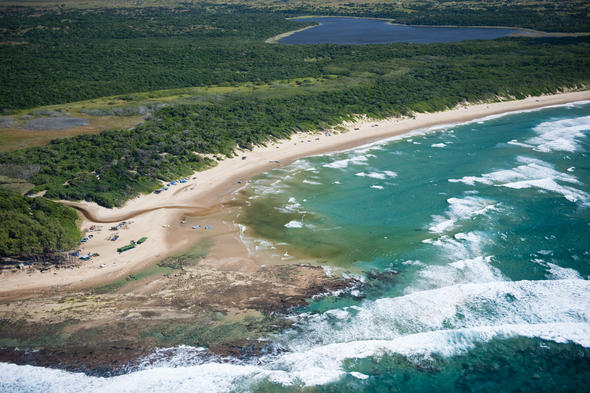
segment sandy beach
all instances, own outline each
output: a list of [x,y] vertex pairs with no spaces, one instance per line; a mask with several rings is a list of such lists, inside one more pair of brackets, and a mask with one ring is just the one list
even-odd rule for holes
[[[276,167],[286,165],[302,157],[343,150],[422,129],[448,124],[461,123],[503,113],[526,110],[590,99],[590,91],[580,91],[518,100],[459,106],[451,110],[435,113],[420,113],[408,118],[392,118],[380,121],[360,120],[354,123],[343,124],[345,131],[325,130],[321,132],[294,134],[291,139],[278,141],[249,151],[238,151],[236,157],[220,161],[216,167],[194,174],[187,183],[176,185],[159,194],[143,195],[129,201],[121,208],[108,209],[89,202],[64,202],[77,208],[84,215],[81,227],[84,231],[95,225],[102,230],[89,232],[94,237],[80,247],[83,253],[96,253],[100,255],[74,269],[54,269],[44,272],[7,272],[0,275],[0,299],[8,299],[45,293],[80,289],[103,284],[138,271],[164,258],[181,252],[205,237],[213,237],[217,242],[204,262],[211,264],[228,264],[235,268],[248,259],[248,250],[239,240],[239,234],[222,204],[238,189],[244,186],[251,177]],[[119,254],[116,249],[144,236],[149,240],[132,250]],[[124,220],[128,223],[115,232],[109,229]],[[115,242],[108,239],[116,232],[120,236]],[[230,239],[232,247],[223,247]],[[202,228],[191,229],[197,222]],[[244,262],[242,269],[248,269],[248,264]]]

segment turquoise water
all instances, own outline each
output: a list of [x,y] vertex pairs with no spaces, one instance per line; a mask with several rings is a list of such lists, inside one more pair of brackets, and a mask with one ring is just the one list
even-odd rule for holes
[[312,17],[294,20],[304,22],[319,22],[320,26],[297,32],[278,41],[282,44],[379,44],[404,42],[405,43],[430,43],[453,42],[468,40],[485,40],[509,36],[515,33],[527,34],[524,30],[503,28],[463,27],[412,26],[393,24],[386,20],[338,17]]
[[133,391],[218,392],[229,391],[288,392],[409,392],[585,391],[590,369],[590,102],[498,117],[444,128],[336,154],[307,158],[260,176],[247,190],[239,219],[249,245],[289,261],[298,258],[326,266],[326,270],[358,276],[365,283],[348,292],[321,297],[293,313],[294,328],[269,338],[276,353],[247,361],[228,363],[195,363],[192,347],[177,347],[176,356],[151,365],[144,370],[112,378],[100,378],[40,368],[0,364],[0,391]]

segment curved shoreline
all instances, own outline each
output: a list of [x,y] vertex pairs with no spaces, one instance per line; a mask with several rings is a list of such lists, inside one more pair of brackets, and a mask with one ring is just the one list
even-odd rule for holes
[[311,26],[307,26],[296,30],[294,30],[279,34],[275,36],[271,37],[264,41],[265,43],[270,44],[278,44],[280,40],[287,37],[299,32],[313,28],[318,27],[322,25],[323,24],[319,23]]
[[[186,185],[158,194],[143,195],[129,201],[121,208],[109,209],[87,202],[67,202],[72,206],[84,211],[83,229],[102,224],[105,230],[83,245],[84,252],[97,252],[101,255],[90,263],[86,263],[77,269],[58,270],[51,273],[28,273],[23,271],[0,274],[0,300],[12,299],[24,296],[34,296],[44,291],[81,289],[103,284],[133,273],[169,256],[185,250],[207,235],[214,232],[191,230],[191,224],[182,224],[185,216],[197,216],[203,225],[217,222],[221,225],[220,218],[210,218],[210,213],[228,212],[222,205],[237,190],[243,187],[249,178],[274,168],[288,164],[300,158],[340,151],[399,136],[415,131],[467,122],[492,116],[500,115],[581,101],[590,100],[590,90],[580,91],[508,101],[468,105],[462,105],[450,110],[434,113],[417,113],[414,117],[393,118],[377,121],[365,119],[343,124],[346,131],[338,133],[334,131],[295,134],[289,139],[269,143],[264,147],[257,147],[250,151],[238,151],[238,156],[220,161],[217,166],[202,172],[196,172]],[[128,228],[120,231],[120,239],[115,243],[107,239],[108,224],[115,224],[128,219],[133,219]],[[147,235],[148,242],[127,253],[117,254],[116,248]],[[238,251],[225,250],[227,255]]]

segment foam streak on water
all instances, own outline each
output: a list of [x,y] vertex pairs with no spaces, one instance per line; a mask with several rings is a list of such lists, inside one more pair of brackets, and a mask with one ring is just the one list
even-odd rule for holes
[[560,184],[559,182],[575,184],[581,184],[575,176],[555,170],[552,165],[540,160],[523,156],[519,156],[516,161],[521,164],[511,169],[505,170],[500,170],[484,174],[480,176],[466,176],[460,179],[449,179],[449,182],[461,182],[470,185],[477,183],[500,186],[516,189],[529,188],[535,188],[560,194],[569,201],[574,202],[580,202],[586,205],[590,200],[590,195],[586,192],[573,187]]

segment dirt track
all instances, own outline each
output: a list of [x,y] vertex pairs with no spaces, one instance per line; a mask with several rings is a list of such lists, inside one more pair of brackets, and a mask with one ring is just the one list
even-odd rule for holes
[[169,205],[157,206],[150,208],[136,210],[117,214],[115,213],[108,217],[102,217],[96,214],[95,212],[79,203],[68,201],[61,201],[65,204],[74,208],[78,211],[88,220],[97,223],[112,223],[131,219],[146,213],[164,209],[181,209],[192,215],[206,215],[217,211],[220,209],[219,205],[207,208],[188,205]]

